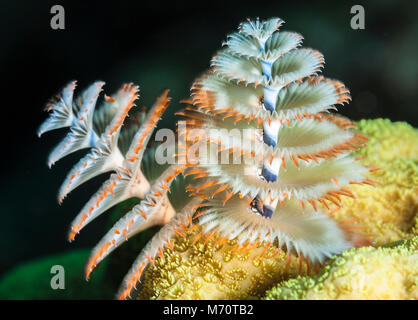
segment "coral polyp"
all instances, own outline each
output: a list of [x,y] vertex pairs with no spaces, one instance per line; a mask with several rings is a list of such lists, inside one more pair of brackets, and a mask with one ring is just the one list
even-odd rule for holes
[[[70,127],[70,132],[48,157],[50,165],[70,153],[83,148],[91,148],[90,152],[70,171],[59,192],[58,201],[62,201],[77,186],[104,172],[114,172],[77,215],[70,229],[69,240],[73,240],[80,230],[98,216],[116,204],[131,197],[143,199],[113,226],[95,248],[87,264],[86,278],[98,264],[124,241],[152,225],[163,225],[141,252],[123,281],[118,297],[124,299],[130,296],[148,265],[158,259],[164,260],[164,251],[173,250],[172,238],[176,236],[186,237],[186,233],[198,231],[192,241],[217,246],[234,243],[233,252],[263,247],[267,250],[282,251],[314,266],[351,247],[364,244],[364,238],[333,219],[332,215],[341,205],[343,197],[356,197],[346,186],[350,184],[374,184],[365,174],[370,170],[352,156],[353,151],[364,145],[366,138],[353,130],[353,122],[330,111],[350,100],[349,90],[341,82],[318,75],[324,65],[324,57],[316,50],[301,47],[302,36],[294,32],[278,31],[284,20],[274,18],[263,21],[251,19],[241,24],[238,31],[228,36],[223,48],[212,60],[211,69],[194,82],[187,108],[177,114],[185,119],[178,122],[176,153],[172,164],[164,167],[164,171],[152,179],[140,168],[154,129],[170,101],[167,91],[162,94],[148,113],[140,113],[133,124],[123,127],[125,119],[138,97],[138,87],[127,83],[114,95],[104,97],[103,105],[94,112],[95,105],[104,84],[97,81],[73,101],[75,82],[70,82],[48,106],[51,115],[39,129],[39,134],[57,128]],[[168,196],[172,184],[180,174],[193,181],[185,188],[190,196],[183,207],[174,206]]]

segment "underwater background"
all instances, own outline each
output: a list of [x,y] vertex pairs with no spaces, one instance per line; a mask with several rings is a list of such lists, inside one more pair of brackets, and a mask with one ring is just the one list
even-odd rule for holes
[[[50,171],[46,164],[48,152],[63,138],[65,130],[37,139],[36,130],[46,116],[42,110],[48,99],[70,80],[78,80],[81,89],[96,79],[106,81],[106,93],[114,92],[123,82],[133,82],[141,87],[139,106],[150,106],[154,99],[164,88],[169,88],[173,100],[158,127],[174,128],[175,121],[174,112],[183,107],[178,101],[188,96],[192,81],[209,67],[208,61],[219,47],[226,34],[235,30],[237,24],[247,17],[266,18],[276,16],[286,20],[285,29],[300,32],[304,37],[304,47],[314,47],[325,55],[325,76],[342,80],[352,93],[352,102],[339,112],[353,120],[387,118],[393,121],[406,121],[414,127],[418,126],[418,41],[418,4],[414,1],[300,1],[207,1],[188,3],[180,1],[155,1],[120,1],[105,3],[101,1],[2,1],[0,8],[0,60],[2,99],[1,133],[6,146],[2,149],[0,186],[2,223],[0,239],[0,293],[1,299],[111,298],[130,265],[155,228],[137,236],[100,266],[88,284],[83,279],[84,265],[91,249],[101,238],[105,231],[131,203],[124,203],[104,214],[71,244],[66,241],[66,235],[71,221],[88,199],[106,179],[106,174],[79,187],[59,206],[56,200],[56,194],[68,170],[86,151],[80,151],[61,160]],[[52,290],[49,285],[51,265],[62,264],[66,271],[66,290]],[[366,30],[353,30],[350,26],[350,7],[360,3],[365,7]],[[57,3],[65,8],[65,30],[52,30],[50,26],[50,8]]]

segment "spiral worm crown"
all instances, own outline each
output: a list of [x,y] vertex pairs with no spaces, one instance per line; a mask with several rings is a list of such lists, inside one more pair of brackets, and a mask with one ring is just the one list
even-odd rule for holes
[[[123,299],[129,297],[148,264],[158,257],[164,258],[164,250],[173,248],[172,239],[176,236],[185,236],[185,231],[201,228],[194,241],[215,241],[215,246],[235,239],[237,250],[259,246],[275,246],[314,264],[322,262],[333,255],[360,243],[359,238],[333,220],[331,214],[341,206],[341,196],[355,197],[346,187],[350,183],[373,184],[364,175],[369,170],[354,160],[350,153],[364,144],[366,138],[350,129],[355,126],[348,120],[329,112],[350,100],[349,90],[340,82],[317,75],[325,63],[322,54],[313,49],[301,48],[302,36],[294,32],[278,31],[284,20],[273,18],[265,21],[249,20],[240,25],[238,32],[230,34],[224,43],[224,47],[212,60],[211,69],[195,81],[191,90],[190,106],[178,114],[185,118],[179,124],[177,161],[155,177],[144,171],[141,163],[149,161],[154,151],[146,149],[154,128],[169,104],[168,90],[162,94],[148,113],[141,112],[126,126],[126,118],[139,94],[139,88],[131,84],[126,84],[112,96],[105,96],[101,107],[94,111],[95,105],[104,84],[98,81],[85,90],[76,100],[72,97],[77,82],[72,81],[46,106],[51,115],[39,128],[39,135],[47,131],[70,126],[69,134],[52,152],[49,158],[50,167],[62,157],[83,148],[92,148],[71,170],[59,191],[58,200],[62,201],[68,193],[84,182],[104,172],[113,172],[97,193],[85,205],[72,223],[69,234],[70,241],[90,222],[115,204],[131,197],[139,197],[142,201],[119,220],[94,249],[86,267],[87,278],[96,265],[128,238],[155,224],[164,225],[141,252],[123,281],[118,297]],[[176,208],[169,200],[168,193],[173,182],[179,174],[193,177],[193,182],[186,189],[192,197],[183,208]],[[197,146],[211,146],[210,152],[188,152]],[[207,161],[211,157],[218,158],[220,154],[234,155],[223,161]],[[231,141],[226,133],[234,131],[240,133],[240,139]]]

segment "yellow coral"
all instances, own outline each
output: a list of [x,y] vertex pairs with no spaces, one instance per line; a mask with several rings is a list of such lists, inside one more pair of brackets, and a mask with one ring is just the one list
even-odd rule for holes
[[300,274],[307,274],[308,268],[307,264],[292,256],[287,267],[287,256],[283,251],[276,252],[276,247],[259,246],[250,250],[239,250],[234,252],[235,243],[231,241],[214,249],[215,239],[205,245],[201,242],[193,244],[195,232],[188,233],[185,238],[176,237],[173,251],[166,249],[164,253],[164,260],[157,258],[154,266],[150,266],[145,275],[138,299],[254,299],[262,296],[264,292],[278,282],[292,278]]
[[363,148],[357,152],[369,160],[374,163],[378,162],[386,164],[390,164],[390,162],[401,157],[415,159],[416,162],[418,158],[418,131],[406,122],[392,122],[388,119],[380,119],[368,120],[364,119],[357,122],[357,127],[362,133],[368,137],[367,148]]
[[330,260],[318,276],[314,277],[299,277],[282,283],[267,292],[265,299],[349,299],[418,299],[418,236],[410,240],[401,241],[395,245],[389,247],[385,246],[377,248],[369,247],[348,250]]
[[418,234],[418,130],[403,122],[392,122],[387,119],[378,119],[374,120],[362,120],[357,124],[360,131],[369,138],[367,147],[359,150],[358,155],[363,156],[363,164],[379,167],[378,171],[369,174],[371,178],[379,183],[375,188],[368,186],[358,185],[350,186],[350,190],[357,196],[356,200],[349,198],[343,198],[343,208],[335,214],[335,218],[340,221],[349,220],[356,220],[366,225],[373,241],[379,245],[389,242],[411,237]]
[[342,222],[346,220],[351,220],[358,221],[366,226],[369,237],[378,245],[410,237],[414,235],[418,234],[418,187],[412,188],[405,188],[391,185],[372,188],[365,186],[355,186],[351,187],[351,191],[357,196],[357,200],[349,199],[342,200],[344,207],[333,216],[338,220]]
[[357,123],[358,129],[368,138],[367,147],[359,150],[357,154],[364,158],[363,162],[381,168],[381,170],[373,173],[373,178],[381,183],[385,185],[394,184],[398,186],[411,188],[418,186],[418,130],[414,128],[405,122],[392,122],[388,119],[376,119],[374,120],[362,120]]

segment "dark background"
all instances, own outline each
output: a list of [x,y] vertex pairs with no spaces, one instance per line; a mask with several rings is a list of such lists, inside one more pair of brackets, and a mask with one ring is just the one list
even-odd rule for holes
[[[74,243],[68,244],[65,240],[67,229],[71,221],[105,178],[101,177],[82,186],[71,194],[60,208],[56,201],[57,191],[67,172],[85,152],[80,152],[61,160],[50,171],[46,165],[47,153],[63,138],[65,130],[45,134],[40,140],[36,135],[36,130],[46,116],[42,110],[48,99],[70,80],[78,79],[78,91],[97,79],[106,81],[105,92],[110,95],[124,82],[134,82],[141,87],[141,104],[149,106],[164,88],[170,88],[173,102],[161,125],[167,127],[174,127],[173,112],[181,106],[178,101],[187,96],[193,79],[208,68],[211,56],[218,50],[226,34],[233,32],[239,23],[248,17],[267,18],[277,16],[287,21],[281,29],[297,31],[305,37],[304,46],[313,47],[325,55],[324,75],[341,80],[351,89],[353,101],[340,109],[341,113],[354,119],[385,117],[395,121],[406,121],[417,127],[418,36],[417,1],[305,1],[199,1],[188,3],[177,1],[115,1],[111,3],[100,1],[1,1],[0,16],[1,124],[2,149],[0,191],[1,198],[0,275],[20,262],[80,247],[93,247],[104,234],[105,214],[85,229]],[[352,30],[350,26],[350,8],[356,4],[363,4],[366,15],[366,30]],[[51,30],[50,25],[50,9],[56,3],[65,7],[66,30]]]

